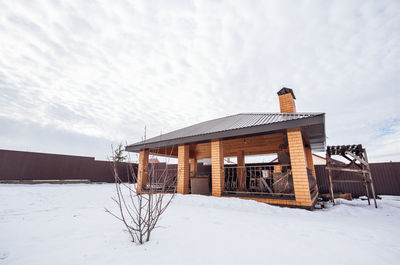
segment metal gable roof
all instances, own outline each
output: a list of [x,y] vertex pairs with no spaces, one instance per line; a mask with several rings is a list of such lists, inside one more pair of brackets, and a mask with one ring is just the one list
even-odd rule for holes
[[[314,144],[314,148],[318,148],[322,145],[324,149],[325,145],[325,136],[324,113],[243,113],[207,121],[180,129],[155,137],[146,140],[146,141],[133,144],[126,147],[126,151],[139,151],[145,148],[159,148],[178,144],[202,141],[208,141],[214,139],[234,137],[256,134],[265,133],[289,128],[302,126],[315,127],[309,134],[310,140],[311,144],[318,142],[318,146]],[[314,137],[319,139],[311,141]]]

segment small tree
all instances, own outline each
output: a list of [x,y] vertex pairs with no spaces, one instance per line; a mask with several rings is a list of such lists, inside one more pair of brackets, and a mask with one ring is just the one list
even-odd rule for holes
[[122,141],[115,150],[112,145],[113,155],[114,156],[111,156],[112,161],[118,162],[122,162],[126,160],[127,156],[125,155],[124,154],[124,147],[122,143]]
[[[172,183],[166,167],[158,177],[158,187],[157,191],[153,188],[152,181],[155,177],[155,169],[153,164],[150,164],[148,171],[149,189],[145,192],[138,192],[136,182],[137,178],[133,167],[131,163],[127,163],[127,167],[129,179],[127,183],[122,182],[119,176],[117,168],[118,156],[114,154],[112,164],[113,174],[115,179],[116,195],[112,199],[116,204],[119,212],[115,213],[106,208],[105,210],[124,224],[131,237],[132,241],[141,244],[150,240],[151,233],[156,228],[161,216],[170,204],[175,194],[176,189],[170,190],[171,184],[174,188],[176,183]],[[167,191],[172,192],[172,194],[166,196]],[[118,149],[112,153],[119,154]]]

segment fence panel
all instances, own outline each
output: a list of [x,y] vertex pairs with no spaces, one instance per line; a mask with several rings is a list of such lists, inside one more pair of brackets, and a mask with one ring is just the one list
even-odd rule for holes
[[[374,183],[375,190],[377,195],[400,195],[400,162],[390,162],[386,163],[370,163],[371,172]],[[355,197],[366,195],[365,187],[360,183],[334,183],[334,192],[341,192],[345,193],[346,192],[351,193]],[[329,193],[329,177],[324,165],[317,165],[315,168],[316,172],[319,191],[321,193]],[[358,175],[354,173],[346,172],[339,172],[337,171],[333,173],[334,179],[356,179]]]
[[[28,152],[5,150],[0,150],[0,181],[19,181],[42,180],[75,180],[80,179],[85,180],[89,180],[93,182],[114,182],[114,178],[112,170],[112,163],[108,161],[98,161],[91,157],[76,156],[52,154]],[[127,163],[117,163],[117,170],[120,177],[123,181],[128,181]],[[137,165],[132,163],[133,168],[137,173]]]

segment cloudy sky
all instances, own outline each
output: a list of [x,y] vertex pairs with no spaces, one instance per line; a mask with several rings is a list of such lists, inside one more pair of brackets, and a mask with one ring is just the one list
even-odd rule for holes
[[110,1],[0,0],[0,148],[92,156],[102,160],[110,154],[110,145],[123,141],[131,143],[141,140],[146,125],[148,137],[210,119],[242,112],[279,112],[277,92],[282,86],[293,87],[297,98],[297,111],[326,112],[327,144],[346,144],[361,143],[365,145],[372,161],[400,161],[400,1],[194,1],[128,1],[116,0]]

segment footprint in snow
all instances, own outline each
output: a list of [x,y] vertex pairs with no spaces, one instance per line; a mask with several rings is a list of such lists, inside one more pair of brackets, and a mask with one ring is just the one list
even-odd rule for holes
[[0,260],[5,260],[9,255],[9,253],[5,251],[0,251]]

